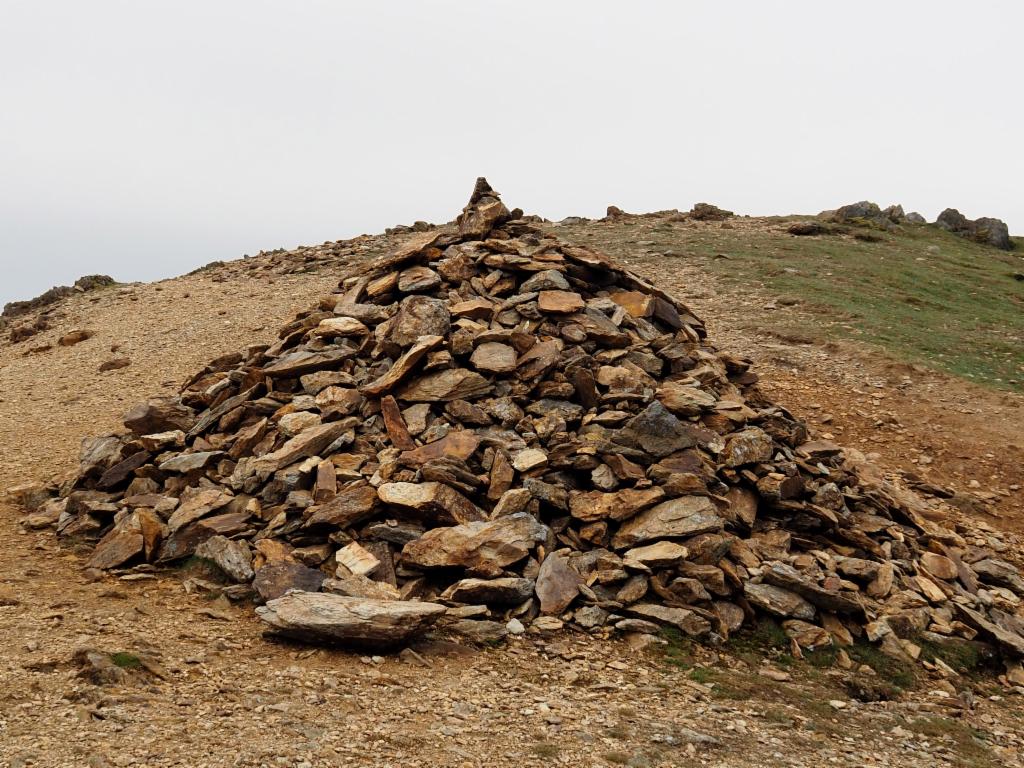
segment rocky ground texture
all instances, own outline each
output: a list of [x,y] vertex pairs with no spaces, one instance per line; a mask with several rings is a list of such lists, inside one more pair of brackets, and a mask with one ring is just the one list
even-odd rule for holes
[[[590,608],[613,615],[615,610],[599,580],[579,582],[575,568],[558,572],[573,582],[572,610],[537,614],[540,605],[524,609],[520,621],[528,628],[533,618],[542,621],[522,635],[512,635],[502,649],[484,650],[458,633],[458,626],[481,614],[455,605],[454,594],[444,598],[455,611],[456,622],[433,638],[415,640],[400,654],[377,658],[264,641],[255,619],[230,598],[239,594],[206,560],[244,569],[245,556],[225,557],[227,547],[202,560],[188,559],[179,574],[153,570],[147,566],[124,569],[111,576],[81,567],[101,553],[57,547],[50,533],[33,529],[46,523],[47,512],[16,527],[13,507],[4,514],[5,541],[13,542],[0,554],[0,620],[4,629],[4,697],[0,704],[0,732],[12,765],[309,765],[380,764],[465,765],[516,763],[671,765],[686,764],[752,765],[807,765],[824,760],[846,764],[1015,764],[1019,747],[1020,704],[1015,704],[1016,668],[1000,666],[980,674],[976,658],[970,663],[904,636],[898,654],[924,656],[924,662],[887,667],[887,656],[872,656],[857,643],[848,652],[821,655],[815,643],[799,643],[810,629],[800,625],[780,626],[756,620],[754,633],[736,635],[737,645],[750,636],[755,645],[748,654],[738,645],[723,650],[692,643],[672,632],[653,645],[632,633],[633,643],[582,634],[575,615]],[[357,262],[390,249],[395,243],[378,238],[322,249],[312,258],[295,253],[268,255],[244,262],[213,267],[202,273],[160,285],[110,289],[90,299],[75,297],[61,326],[52,331],[56,342],[80,330],[85,339],[22,356],[26,349],[4,348],[4,434],[11,436],[1,479],[7,486],[47,479],[55,466],[71,469],[74,447],[65,443],[116,426],[116,421],[140,392],[152,391],[165,381],[167,394],[209,359],[223,358],[231,349],[230,338],[244,332],[246,340],[288,344],[286,339],[272,339],[269,331],[281,323],[264,322],[275,312],[282,322],[290,315],[305,309],[310,297],[337,285],[336,262]],[[967,540],[946,542],[958,551],[916,552],[914,566],[896,576],[899,593],[916,593],[925,600],[899,606],[928,616],[927,632],[971,634],[953,623],[960,619],[943,612],[949,591],[957,593],[972,576],[965,572],[944,578],[938,573],[962,551],[975,546],[1004,551],[1011,540],[994,530],[983,531],[933,501],[924,510],[960,526]],[[539,582],[541,566],[550,558],[565,559],[595,543],[581,537],[586,527],[604,521],[609,527],[586,532],[613,538],[623,530],[612,517],[592,521],[571,514],[557,515],[559,495],[528,480],[554,485],[543,478],[558,467],[537,465],[524,470],[513,466],[515,490],[531,490],[527,508],[540,516],[549,530],[531,554],[538,567],[509,578]],[[333,579],[366,588],[371,581],[380,589],[404,587],[418,579],[428,598],[432,587],[479,589],[478,584],[466,585],[463,573],[442,585],[428,568],[426,578],[395,571],[395,585],[380,576],[381,558],[373,553],[361,530],[353,537],[336,537],[331,543]],[[453,474],[457,491],[487,518],[502,519],[493,508],[502,498],[484,500],[493,478],[493,453],[487,473],[474,455],[467,475],[459,463],[443,462],[427,472],[448,472],[432,481],[451,488]],[[636,546],[609,549],[629,579],[643,574],[662,609],[680,596],[677,590],[696,584],[671,584],[683,578],[705,584],[698,577],[676,575],[665,585],[657,574],[668,566],[663,557],[682,555],[676,550],[648,563],[628,556]],[[256,537],[268,528],[284,539],[302,529],[285,530],[290,518],[308,522],[316,505],[293,493],[308,489],[315,498],[318,486],[286,488],[284,521],[261,510],[253,532],[257,559],[247,565],[259,564],[259,543],[275,537]],[[397,387],[420,386],[425,372],[402,368],[401,359],[417,346],[415,341],[380,357],[397,363],[365,370],[367,381],[352,382],[365,388],[382,376],[394,376],[396,405],[403,399]],[[202,466],[189,469],[183,463],[198,460],[197,433],[186,452],[175,446],[178,436],[161,438],[160,450],[172,449],[164,461],[179,461],[183,473],[167,467],[158,482],[191,475],[197,481],[225,457],[204,457]],[[322,348],[306,350],[316,355],[333,346],[347,348],[351,325],[334,322],[330,336],[309,333],[334,318],[350,319],[334,305],[330,317],[315,317],[315,325],[295,327],[295,343],[319,345],[312,337],[333,339]],[[166,328],[167,307],[189,304],[193,291],[204,292],[206,313],[189,314],[186,327],[174,329],[176,337],[190,336],[191,344],[155,343]],[[550,414],[522,414],[530,422],[511,431],[536,443],[508,453],[510,463],[532,449],[551,457],[556,429],[545,439],[537,424]],[[493,425],[468,424],[445,406],[429,400],[440,441],[460,432],[475,433]],[[588,490],[572,488],[581,493],[621,494],[624,479],[587,465],[564,470],[585,476]],[[734,481],[756,489],[763,478],[783,483],[797,475],[777,471],[775,449],[785,450],[785,443],[774,442],[771,462],[761,461],[745,468],[755,476]],[[827,599],[821,592],[853,593],[857,578],[835,571],[842,584],[830,585],[824,572],[816,589],[802,583],[800,598],[817,612],[819,608],[808,598]],[[643,368],[627,383],[641,390],[636,399],[623,396],[594,410],[596,415],[622,409],[633,418],[645,412],[643,393]],[[314,397],[314,408],[264,414],[240,430],[271,415],[278,432],[283,418],[317,411],[321,426],[345,422],[345,401],[329,404],[342,410],[327,417]],[[931,521],[920,519],[884,535],[885,543],[897,542],[915,550],[922,527],[934,534]],[[703,618],[720,634],[724,617],[709,608],[717,601],[699,599],[687,604],[690,613],[682,629]],[[1015,589],[982,582],[980,592],[994,593],[985,608],[1013,613]],[[769,562],[788,560],[817,574],[822,564],[799,560],[805,546],[798,533],[793,552],[771,553]],[[688,425],[719,411],[708,404],[689,402],[688,412],[670,413],[677,423]],[[128,365],[100,373],[105,350],[115,343],[127,350]],[[746,525],[728,514],[732,506],[724,506],[723,523],[691,543],[696,552],[722,529]],[[352,431],[382,435],[395,442],[382,414],[375,425],[372,412]],[[292,438],[281,431],[255,459],[278,452],[287,442],[318,426],[308,421]],[[786,509],[787,499],[757,490],[767,519]],[[677,498],[727,498],[712,487],[698,494],[691,478],[672,480],[689,483]],[[472,363],[473,352],[485,343],[502,344],[484,339],[463,353],[470,361],[468,368],[450,367],[450,361],[436,361],[436,372],[456,370],[483,371]],[[37,371],[59,354],[64,376],[41,381]],[[742,583],[765,583],[761,570],[766,559],[759,547],[758,562],[743,565],[751,579]],[[114,485],[115,492],[139,478],[156,481],[157,475],[133,474],[147,464],[130,468]],[[695,377],[690,395],[710,389],[720,400],[727,378],[708,386]],[[335,466],[333,490],[337,493],[350,472],[363,472]],[[304,553],[290,560],[314,572],[315,555]],[[168,526],[175,511],[152,505],[160,524]],[[173,538],[173,532],[160,527],[153,554]],[[207,393],[225,371],[209,370],[212,381],[191,391]],[[908,691],[898,695],[890,686],[877,684],[880,677],[888,684],[894,676]],[[423,463],[414,465],[416,474],[389,484],[422,480]],[[489,377],[519,380],[519,373],[487,371]],[[623,347],[602,343],[616,356],[604,363],[620,362]],[[69,415],[63,422],[51,418],[55,402]],[[432,529],[446,531],[484,521],[470,520]],[[89,474],[89,483],[98,483],[114,466]],[[209,295],[223,289],[223,303],[209,307]],[[367,553],[378,562],[361,580],[355,573],[370,564]],[[213,431],[209,447],[215,451],[232,447],[214,445],[223,431]],[[407,430],[413,415],[402,413],[418,403],[397,410]],[[399,556],[399,569],[405,545],[385,539]],[[361,396],[383,401],[391,388]],[[708,435],[702,447],[699,442],[681,451],[711,449]],[[321,478],[321,460],[309,468],[310,477]],[[390,472],[409,472],[414,470],[396,460]],[[356,483],[372,480],[382,470],[379,465]],[[616,415],[604,428],[626,429]],[[192,403],[200,413],[209,412],[212,402]],[[424,349],[419,364],[431,364],[427,356],[440,350]],[[142,536],[142,552],[131,551],[131,557],[146,556],[146,536]],[[980,567],[985,582],[994,578],[988,565]],[[582,427],[582,414],[569,422],[559,411],[557,418]],[[667,543],[687,547],[674,531]],[[508,621],[519,617],[502,613],[500,624],[507,630]],[[422,443],[422,432],[409,429],[409,437]],[[891,489],[887,479],[875,475],[879,487]],[[485,364],[502,357],[496,354],[477,358]],[[998,551],[972,561],[1001,559]],[[601,298],[581,288],[577,293],[592,300]],[[145,429],[131,439],[143,440],[153,434]],[[82,379],[96,381],[100,386],[81,388]],[[595,367],[595,383],[602,368],[622,367],[609,364]],[[304,396],[304,387],[295,386],[290,395]],[[667,477],[689,474],[700,478],[700,473],[667,472]],[[554,593],[559,596],[564,579],[557,578]],[[546,300],[577,301],[560,294]],[[92,509],[101,515],[118,513],[112,509]],[[359,283],[347,283],[342,299]],[[744,363],[733,375],[748,376]],[[417,247],[439,233],[424,234]],[[639,478],[624,483],[637,491]],[[792,590],[769,583],[769,587],[792,594]],[[617,453],[629,459],[629,444]],[[807,655],[808,662],[796,662],[794,655]],[[287,358],[289,351],[280,349],[276,359]],[[752,378],[736,385],[745,388],[753,384]],[[311,375],[293,370],[291,378]],[[665,481],[652,483],[650,488],[663,488]],[[117,533],[136,533],[129,525]],[[75,514],[71,519],[82,522],[89,518]],[[794,577],[783,569],[777,578]],[[61,404],[60,387],[68,387]],[[571,620],[558,630],[564,615]],[[567,292],[561,285],[547,290]],[[421,272],[415,278],[434,280]],[[715,455],[728,451],[724,443]],[[475,577],[495,577],[493,571]],[[350,548],[342,559],[336,553]],[[412,453],[424,446],[407,447]],[[139,541],[131,537],[129,549]]]

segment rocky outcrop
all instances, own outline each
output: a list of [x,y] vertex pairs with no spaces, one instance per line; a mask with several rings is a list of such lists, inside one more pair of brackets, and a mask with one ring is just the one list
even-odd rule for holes
[[947,208],[939,216],[935,222],[936,226],[973,241],[1005,250],[1012,250],[1014,246],[1009,234],[1007,225],[999,219],[985,217],[974,220],[968,219],[956,209]]

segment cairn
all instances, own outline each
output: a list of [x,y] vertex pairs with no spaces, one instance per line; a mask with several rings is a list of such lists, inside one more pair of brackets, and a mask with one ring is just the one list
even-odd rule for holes
[[764,615],[780,621],[797,651],[870,640],[892,655],[916,658],[921,638],[940,644],[984,643],[1024,656],[1024,579],[985,539],[943,528],[932,505],[887,481],[857,453],[809,436],[806,427],[760,392],[750,362],[712,347],[702,322],[681,302],[590,249],[565,244],[508,210],[483,178],[455,224],[418,233],[391,256],[341,281],[338,291],[282,329],[277,343],[218,358],[184,384],[178,398],[148,401],[125,416],[126,433],[85,440],[78,472],[49,504],[62,538],[96,540],[89,567],[113,570],[199,557],[217,566],[233,599],[253,599],[271,631],[302,640],[378,647],[400,644],[433,624],[478,640],[496,640],[508,633],[555,631],[569,623],[589,633],[654,633],[667,625],[695,638],[721,640]]

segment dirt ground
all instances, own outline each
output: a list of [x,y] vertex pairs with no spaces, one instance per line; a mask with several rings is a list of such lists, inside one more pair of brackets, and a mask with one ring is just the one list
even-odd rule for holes
[[[60,549],[51,531],[24,531],[17,509],[0,503],[0,760],[11,766],[290,766],[693,766],[973,766],[1024,765],[1024,698],[988,682],[979,688],[964,680],[929,681],[900,701],[865,704],[852,700],[834,671],[750,661],[706,648],[687,649],[686,663],[618,641],[572,635],[515,639],[505,648],[480,650],[440,641],[419,647],[419,654],[376,658],[268,642],[247,606],[224,606],[201,592],[186,593],[180,573],[140,573],[89,580],[76,553]],[[349,264],[382,252],[388,243],[379,237],[342,260],[263,256],[162,283],[113,287],[67,300],[50,330],[18,345],[0,344],[0,490],[72,470],[81,438],[115,429],[123,412],[144,397],[174,391],[182,380],[217,355],[273,338],[277,328],[332,288]],[[822,433],[875,454],[880,465],[958,491],[958,500],[985,524],[1024,531],[1020,488],[1024,414],[1020,400],[895,363],[855,346],[816,346],[775,338],[751,319],[791,310],[753,293],[723,288],[694,265],[636,255],[629,265],[683,298],[704,318],[717,345],[753,357],[770,394]],[[134,661],[118,681],[103,683],[81,677],[72,656],[79,648],[129,654]],[[79,327],[97,334],[72,348],[54,345],[58,337]],[[99,365],[117,356],[131,359],[129,367],[100,374]]]

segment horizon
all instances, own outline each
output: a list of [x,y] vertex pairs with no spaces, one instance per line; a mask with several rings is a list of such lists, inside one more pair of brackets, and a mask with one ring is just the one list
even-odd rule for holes
[[[228,262],[256,256],[262,252],[268,252],[280,248],[290,251],[305,247],[314,247],[323,243],[349,240],[364,235],[376,235],[384,233],[384,229],[399,226],[411,226],[415,220],[394,223],[376,232],[365,231],[325,240],[263,247],[250,252],[216,258],[186,267],[184,271],[145,279],[134,280],[124,279],[117,275],[108,275],[118,284],[127,284],[157,282],[176,278],[216,261]],[[0,286],[0,310],[7,304],[31,300],[53,287],[72,286],[77,279],[85,276],[104,273],[87,272],[69,277],[65,282],[54,283],[29,296],[6,298]],[[783,213],[768,213],[750,214],[733,210],[734,215],[741,218],[802,217],[813,218],[833,208],[824,208],[814,213],[801,212]],[[523,209],[525,215],[537,215],[548,221],[555,223],[576,216],[591,220],[597,220],[605,217],[605,211],[592,215],[585,216],[571,213],[556,219],[528,209]],[[710,200],[697,200],[688,205],[646,210],[623,210],[627,214],[641,215],[664,210],[677,210],[685,212],[698,202],[715,203]],[[431,225],[442,226],[453,222],[457,213],[461,208],[461,204],[449,219],[442,221],[426,221]],[[934,225],[934,220],[941,211],[932,216],[926,216],[929,225]],[[917,210],[903,205],[907,213]],[[501,195],[501,189],[492,184],[496,193]],[[509,208],[522,207],[510,203]],[[841,205],[858,202],[851,200]],[[1016,236],[1011,229],[1010,237]],[[903,204],[893,201],[892,205]],[[502,200],[508,204],[503,195]],[[468,192],[465,199],[469,199]]]
[[601,217],[609,204],[634,213],[691,206],[703,200],[747,216],[810,214],[868,198],[883,207],[897,203],[932,220],[947,206],[971,218],[995,217],[1024,234],[1024,203],[1014,188],[1024,169],[1016,129],[1024,109],[1012,100],[1015,41],[1024,8],[1006,1],[984,4],[985,36],[965,33],[962,7],[954,2],[862,3],[855,15],[802,0],[777,10],[748,0],[725,8],[653,3],[628,8],[609,2],[522,3],[513,14],[490,4],[392,2],[359,9],[316,0],[292,6],[225,0],[217,5],[51,0],[9,4],[0,39],[0,62],[11,75],[0,82],[0,159],[7,183],[0,187],[0,304],[27,299],[85,274],[102,273],[124,282],[152,281],[260,251],[344,239],[419,220],[448,221],[460,210],[477,175],[487,176],[509,204],[556,221],[568,216]]

